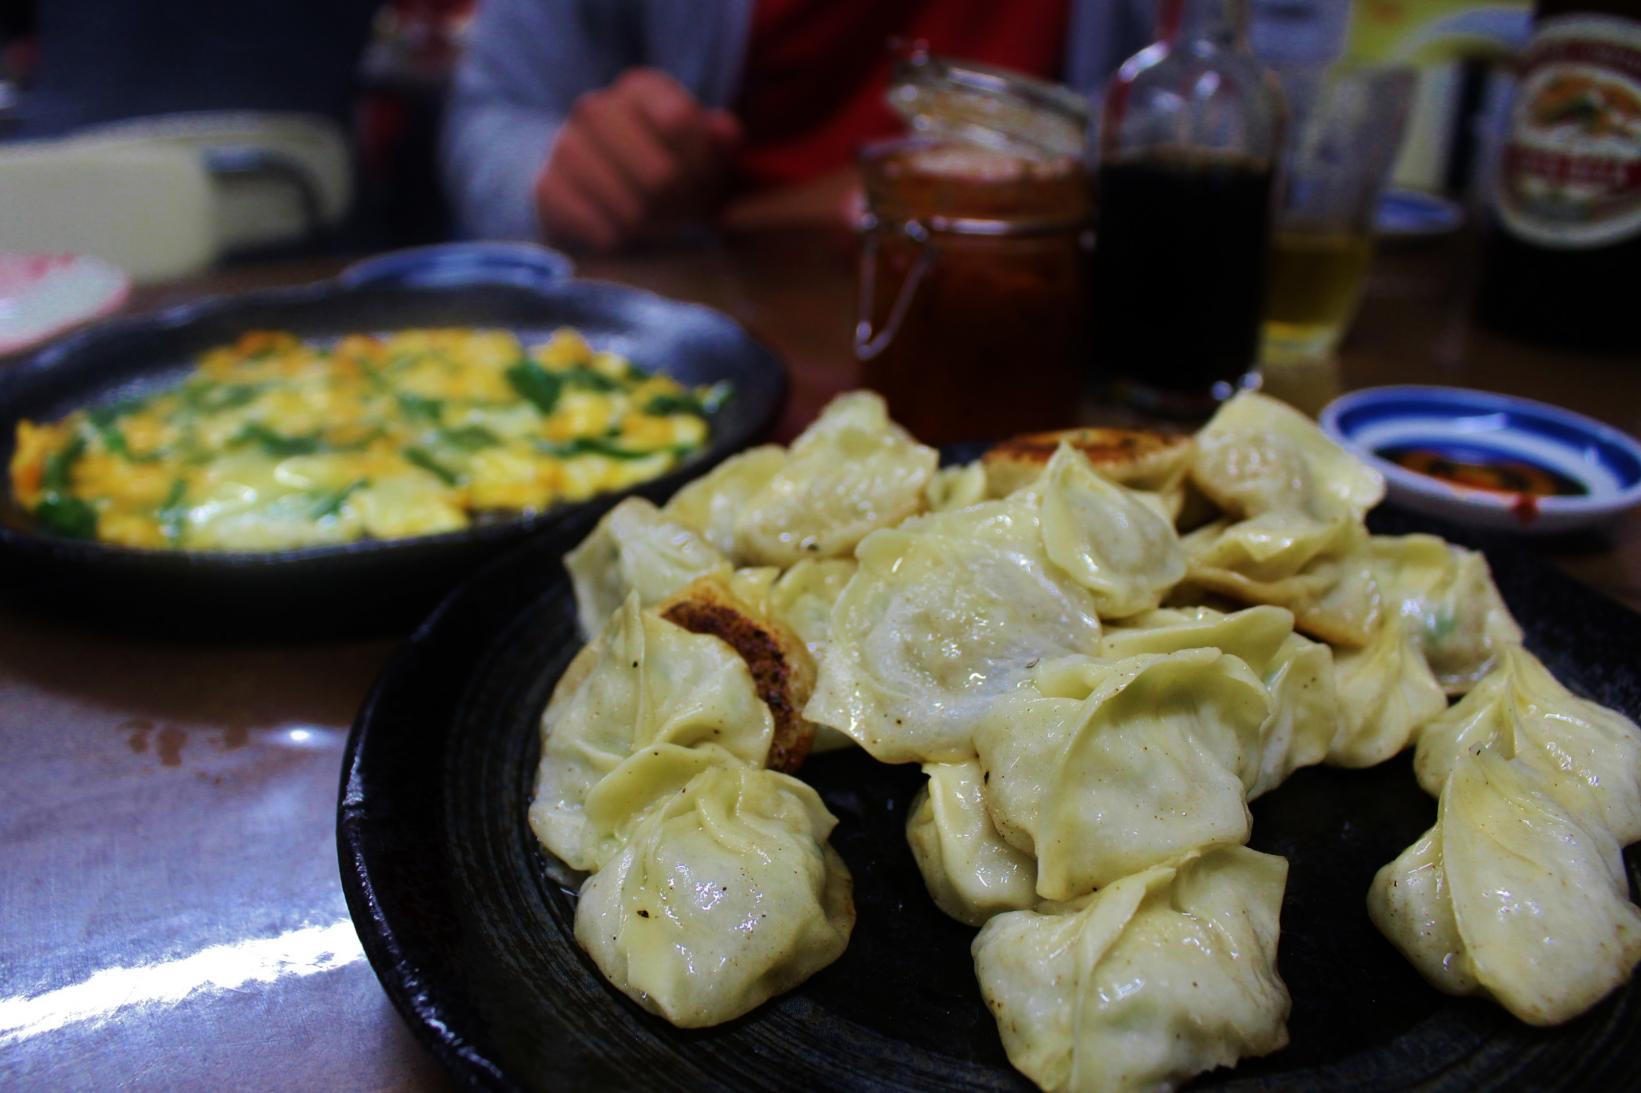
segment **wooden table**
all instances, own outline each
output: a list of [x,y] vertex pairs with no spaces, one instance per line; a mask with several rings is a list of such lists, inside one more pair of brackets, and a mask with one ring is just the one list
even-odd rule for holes
[[[10,1087],[240,1088],[430,1088],[446,1082],[394,1014],[358,948],[337,881],[333,823],[339,761],[352,715],[393,647],[393,640],[231,645],[137,640],[0,605],[0,789],[6,804],[0,835],[0,1083]],[[1641,434],[1641,359],[1584,358],[1515,344],[1475,327],[1467,318],[1469,256],[1462,239],[1440,247],[1384,253],[1377,261],[1359,322],[1339,361],[1345,387],[1400,381],[1459,384],[1543,397]],[[792,397],[777,431],[788,439],[830,395],[856,382],[849,346],[854,290],[853,243],[838,234],[785,232],[749,236],[707,247],[587,261],[582,272],[721,307],[743,321],[791,362]],[[1641,610],[1641,515],[1632,515],[1609,536],[1539,543],[1543,556],[1605,593]],[[240,268],[138,292],[132,309],[160,307],[204,294],[309,280],[335,272],[338,261]]]

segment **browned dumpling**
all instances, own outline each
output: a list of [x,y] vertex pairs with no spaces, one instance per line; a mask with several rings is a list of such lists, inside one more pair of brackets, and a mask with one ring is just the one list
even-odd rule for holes
[[657,607],[659,616],[693,633],[710,635],[728,644],[743,660],[750,671],[760,700],[768,707],[775,726],[766,764],[772,769],[788,772],[797,770],[809,753],[815,728],[800,715],[814,689],[816,667],[805,645],[785,623],[761,614],[736,595],[721,577],[702,577],[693,582]]
[[1049,462],[1062,442],[1082,454],[1100,474],[1112,481],[1136,489],[1155,493],[1163,498],[1170,515],[1177,515],[1183,496],[1183,484],[1193,456],[1194,442],[1190,436],[1151,430],[1087,427],[1014,436],[990,448],[981,459],[991,496],[1002,497],[1034,481]]

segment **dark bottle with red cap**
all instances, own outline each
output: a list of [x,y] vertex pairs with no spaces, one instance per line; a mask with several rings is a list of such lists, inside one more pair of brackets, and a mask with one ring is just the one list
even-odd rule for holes
[[1479,310],[1483,320],[1501,331],[1558,347],[1598,351],[1641,351],[1641,64],[1641,0],[1540,0],[1494,188],[1490,232],[1485,248]]

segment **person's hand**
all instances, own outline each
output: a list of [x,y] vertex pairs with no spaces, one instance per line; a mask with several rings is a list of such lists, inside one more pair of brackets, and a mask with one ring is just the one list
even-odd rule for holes
[[632,68],[607,88],[583,94],[575,101],[533,190],[543,232],[554,243],[598,251],[609,251],[647,232],[707,213],[718,192],[731,152],[740,139],[740,123],[725,111],[706,109],[669,75],[656,69]]

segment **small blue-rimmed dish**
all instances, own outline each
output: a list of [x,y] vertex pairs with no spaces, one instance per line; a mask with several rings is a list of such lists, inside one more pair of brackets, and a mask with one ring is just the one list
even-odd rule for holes
[[1450,234],[1462,227],[1465,218],[1462,207],[1448,199],[1414,190],[1390,190],[1382,195],[1375,214],[1374,232],[1383,240],[1411,240],[1429,238]]
[[1470,389],[1412,385],[1363,389],[1339,397],[1325,408],[1320,418],[1322,429],[1385,475],[1390,499],[1406,508],[1483,527],[1529,533],[1553,533],[1600,525],[1641,502],[1641,443],[1621,431],[1571,411],[1535,401]]
[[379,284],[425,288],[461,288],[479,284],[508,284],[531,289],[548,288],[569,279],[575,273],[572,261],[560,252],[535,243],[498,241],[439,244],[391,251],[362,260],[347,267],[337,279],[344,285]]

